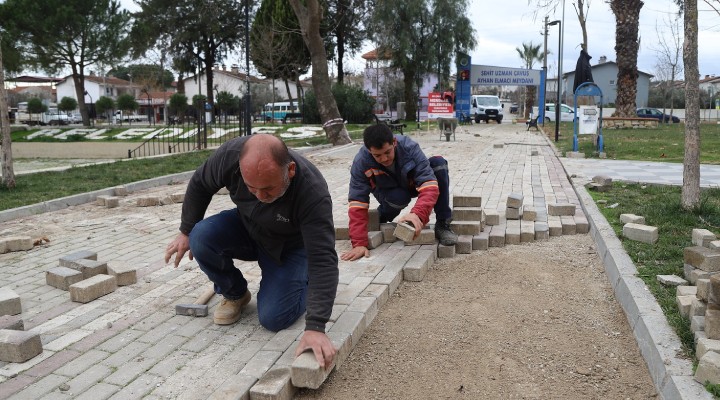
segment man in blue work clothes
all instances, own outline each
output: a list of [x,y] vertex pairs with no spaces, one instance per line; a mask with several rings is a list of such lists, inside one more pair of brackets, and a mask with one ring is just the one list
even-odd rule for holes
[[369,256],[367,225],[368,221],[369,197],[371,193],[379,203],[380,222],[389,222],[396,218],[410,202],[412,198],[417,197],[416,203],[408,213],[399,218],[398,222],[408,222],[414,225],[416,238],[428,222],[433,209],[436,215],[435,235],[441,244],[451,246],[457,244],[457,236],[450,227],[452,213],[449,202],[449,178],[447,161],[441,156],[426,157],[416,142],[404,135],[393,135],[391,130],[386,124],[376,124],[366,128],[363,135],[364,147],[360,149],[352,164],[349,191],[349,235],[353,248],[340,256],[342,260],[350,261]]

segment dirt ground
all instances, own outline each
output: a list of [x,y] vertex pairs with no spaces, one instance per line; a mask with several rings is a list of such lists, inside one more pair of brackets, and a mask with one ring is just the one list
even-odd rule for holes
[[615,300],[590,235],[552,237],[549,241],[503,247],[438,260],[422,282],[404,282],[381,310],[344,364],[332,373],[320,390],[301,390],[295,399],[324,399],[347,400],[370,399],[650,399],[658,397],[623,312]]

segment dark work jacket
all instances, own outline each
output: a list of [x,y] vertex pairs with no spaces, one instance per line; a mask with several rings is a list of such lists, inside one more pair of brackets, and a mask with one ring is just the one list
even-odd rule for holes
[[332,211],[332,204],[326,181],[317,168],[297,152],[290,150],[290,154],[296,165],[296,172],[285,194],[271,204],[262,203],[248,191],[240,173],[239,164],[239,151],[250,136],[245,136],[228,141],[218,148],[195,172],[189,182],[183,204],[180,231],[188,235],[196,223],[202,220],[213,195],[221,188],[226,187],[250,235],[263,250],[278,262],[282,262],[284,250],[305,248],[307,254],[309,283],[307,301],[306,330],[324,331],[331,314],[338,283],[338,258],[335,249],[335,235]]

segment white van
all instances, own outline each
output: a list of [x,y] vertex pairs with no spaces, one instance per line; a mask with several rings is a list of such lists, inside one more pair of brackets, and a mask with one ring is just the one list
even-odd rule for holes
[[480,123],[480,121],[484,121],[487,123],[491,120],[495,120],[499,125],[503,118],[503,107],[498,96],[490,95],[471,95],[471,108],[470,112],[476,123]]

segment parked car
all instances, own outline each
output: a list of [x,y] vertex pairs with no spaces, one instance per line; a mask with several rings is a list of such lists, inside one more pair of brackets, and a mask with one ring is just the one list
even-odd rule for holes
[[72,124],[75,124],[82,123],[82,116],[81,114],[76,112],[77,113],[68,113],[68,122]]
[[671,116],[662,112],[658,109],[654,108],[638,108],[636,112],[636,116],[643,118],[654,118],[659,120],[660,122],[669,123],[672,118],[672,123],[679,123],[680,119],[676,116]]
[[[573,122],[576,118],[573,109],[569,106],[565,104],[560,104],[560,122]],[[556,111],[555,104],[551,104],[547,103],[545,106],[545,122],[554,122],[556,118]]]

